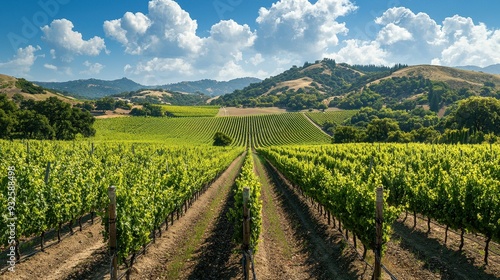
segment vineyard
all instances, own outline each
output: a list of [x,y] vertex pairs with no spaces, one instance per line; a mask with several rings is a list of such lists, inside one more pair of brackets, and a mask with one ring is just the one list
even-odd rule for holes
[[219,106],[183,106],[167,105],[163,105],[162,110],[167,113],[168,116],[175,117],[215,117],[219,112]]
[[[384,234],[391,234],[390,226],[402,210],[413,213],[416,223],[418,213],[428,218],[428,232],[431,231],[431,218],[446,226],[445,240],[450,229],[461,231],[461,241],[459,249],[462,252],[465,232],[481,234],[485,237],[484,262],[488,264],[488,247],[492,239],[500,240],[500,165],[499,150],[483,146],[479,147],[463,146],[394,145],[370,146],[358,144],[358,145],[278,147],[259,149],[284,175],[301,188],[303,192],[321,204],[343,224],[345,229],[353,232],[355,240],[359,238],[365,248],[363,256],[368,248],[373,248],[374,224],[374,189],[378,186],[385,186],[388,192],[384,216],[385,225]],[[390,237],[384,235],[385,244]]]
[[[24,266],[49,262],[50,254],[36,254],[33,258],[25,249],[30,246],[49,251],[64,243],[77,247],[79,232],[93,232],[91,242],[105,245],[98,250],[105,252],[101,259],[87,256],[86,262],[68,265],[66,275],[54,279],[98,278],[98,274],[109,274],[109,256],[116,256],[121,271],[134,279],[195,279],[210,274],[212,278],[241,279],[242,248],[244,263],[252,262],[253,272],[262,279],[369,279],[374,271],[373,262],[381,260],[384,270],[383,279],[494,279],[500,276],[500,146],[491,145],[359,144],[330,145],[330,139],[301,113],[232,117],[158,118],[121,118],[97,120],[97,136],[92,142],[0,141],[1,192],[0,204],[9,206],[2,210],[0,243],[4,246],[0,259],[5,265],[11,242],[11,232],[15,232],[15,258],[20,267],[20,275],[32,275],[33,271]],[[230,147],[209,147],[216,131],[222,131],[235,140]],[[109,186],[116,186],[116,221],[108,212]],[[383,187],[383,215],[376,219],[377,187]],[[110,229],[113,223],[116,228],[116,251],[110,251],[106,242],[114,239]],[[328,121],[340,122],[351,112],[341,111],[342,115],[329,114]],[[248,216],[243,212],[244,188],[248,188]],[[250,225],[247,249],[245,244],[243,220]],[[305,113],[320,125],[322,113]],[[15,229],[10,228],[10,217],[15,217]],[[61,240],[65,230],[70,231],[66,240]],[[293,268],[289,264],[291,258],[295,263]],[[380,236],[376,229],[380,224]]]
[[234,146],[245,146],[249,145],[260,146],[302,144],[326,144],[331,142],[330,138],[319,130],[300,113],[288,113],[284,114],[244,116],[240,117],[194,118],[145,118],[141,117],[127,118],[101,119],[96,121],[96,141],[124,140],[131,141],[146,141],[179,144],[212,144],[214,134],[219,131],[224,133],[232,138]]
[[[184,207],[204,188],[206,188],[243,150],[234,148],[178,148],[161,145],[130,145],[110,143],[94,147],[83,143],[55,143],[39,142],[15,143],[1,142],[2,157],[0,161],[0,165],[5,171],[9,167],[13,168],[17,181],[16,201],[24,202],[15,204],[16,229],[17,237],[23,238],[41,234],[43,247],[43,234],[54,228],[59,232],[63,224],[78,221],[86,214],[96,213],[102,217],[106,225],[106,214],[104,210],[108,203],[108,187],[112,185],[116,186],[119,219],[117,223],[119,260],[123,261],[143,246],[150,242],[150,233],[160,229],[170,215]],[[6,244],[8,235],[3,233],[0,237],[1,244]],[[7,228],[7,220],[0,219],[0,228]],[[1,205],[7,205],[6,197],[0,196]],[[16,259],[20,258],[18,247]],[[8,193],[3,189],[1,194]]]
[[331,122],[337,124],[337,125],[342,124],[343,121],[350,118],[356,114],[358,110],[345,110],[341,111],[336,111],[314,112],[309,112],[305,113],[307,117],[308,117],[320,126],[322,126],[327,122]]

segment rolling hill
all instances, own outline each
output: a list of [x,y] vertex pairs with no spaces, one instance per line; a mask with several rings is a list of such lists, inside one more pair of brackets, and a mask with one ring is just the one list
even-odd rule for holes
[[126,78],[109,81],[95,79],[85,79],[63,82],[34,82],[41,86],[59,91],[65,94],[75,96],[92,99],[100,98],[124,92],[135,91],[146,87]]
[[249,77],[241,78],[234,79],[227,81],[219,81],[207,79],[196,81],[185,81],[177,83],[169,84],[156,87],[173,91],[189,93],[197,93],[197,92],[212,96],[217,96],[233,92],[234,90],[241,89],[253,83],[257,83],[261,81],[260,79]]
[[215,96],[232,92],[237,89],[241,89],[252,83],[261,81],[256,78],[247,78],[234,79],[229,81],[202,80],[198,81],[188,81],[170,84],[154,86],[150,86],[142,85],[126,78],[108,81],[96,79],[85,79],[63,82],[34,82],[37,84],[46,88],[53,89],[68,95],[91,99],[96,99],[117,94],[145,89],[161,89],[178,92],[187,93],[202,93],[206,95]]
[[418,105],[425,106],[434,103],[432,107],[442,107],[472,95],[496,96],[500,89],[500,75],[496,75],[442,66],[420,65],[413,66],[397,65],[391,68],[387,67],[370,65],[350,65],[343,63],[337,63],[329,58],[313,63],[306,63],[301,67],[295,66],[276,76],[268,78],[261,82],[252,84],[245,88],[223,96],[211,102],[213,104],[228,106],[259,107],[269,107],[274,106],[291,110],[300,110],[312,108],[324,109],[326,104],[332,107],[337,107],[345,109],[357,109],[367,106],[377,108],[384,106],[397,108],[401,102],[413,106]]
[[479,92],[486,82],[490,82],[496,84],[496,89],[500,89],[500,75],[487,74],[469,70],[465,70],[449,67],[426,65],[419,65],[415,66],[411,66],[397,71],[388,77],[416,77],[421,76],[430,80],[443,82],[450,86],[453,89],[458,90],[461,88],[468,88],[476,92]]
[[[19,79],[14,77],[9,76],[0,74],[0,94],[6,94],[9,98],[13,98],[15,94],[16,95],[21,95],[25,99],[31,99],[37,101],[41,101],[54,96],[66,102],[74,104],[79,102],[74,98],[66,96],[31,83],[23,79]],[[28,92],[33,90],[38,93],[34,94]]]

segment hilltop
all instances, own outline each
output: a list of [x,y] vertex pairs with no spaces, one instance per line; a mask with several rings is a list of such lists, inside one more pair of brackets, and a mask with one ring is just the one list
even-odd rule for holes
[[0,94],[5,94],[11,99],[16,95],[21,96],[25,99],[31,99],[36,101],[40,101],[48,99],[50,97],[56,97],[68,103],[74,104],[79,102],[75,98],[69,97],[48,89],[32,83],[22,78],[17,78],[10,76],[0,74]]
[[242,78],[238,78],[227,81],[218,81],[209,79],[205,79],[197,81],[186,81],[159,86],[154,88],[160,88],[172,91],[182,92],[189,93],[201,93],[212,96],[217,96],[233,92],[234,90],[241,89],[253,83],[257,83],[261,81],[260,79],[251,77],[246,77]]
[[144,86],[126,78],[114,80],[109,81],[96,79],[85,79],[63,82],[35,82],[35,83],[47,88],[56,90],[68,95],[91,99],[95,99],[124,92],[135,91],[144,88]]
[[128,92],[151,89],[160,89],[172,92],[203,94],[213,96],[221,95],[232,92],[237,89],[241,89],[252,83],[259,82],[261,79],[245,77],[247,78],[240,78],[227,81],[219,81],[206,79],[197,81],[186,81],[177,83],[151,86],[143,85],[135,82],[127,78],[123,78],[115,80],[83,79],[64,82],[34,82],[44,87],[56,90],[68,95],[90,99],[96,99]]
[[494,83],[496,89],[500,89],[500,75],[497,75],[449,67],[429,65],[419,65],[408,67],[395,72],[388,78],[397,77],[417,77],[421,76],[432,81],[438,81],[443,82],[450,86],[453,89],[458,90],[462,88],[467,88],[472,90],[475,92],[479,92],[484,85],[489,82]]
[[409,109],[421,106],[437,111],[442,108],[457,101],[473,95],[496,96],[500,90],[500,75],[496,75],[448,67],[425,65],[410,66],[398,64],[393,67],[389,67],[370,65],[351,65],[343,63],[337,63],[331,59],[325,59],[312,63],[307,62],[301,67],[295,66],[278,75],[268,78],[261,82],[252,84],[245,88],[223,96],[210,103],[227,106],[262,107],[270,107],[274,106],[291,110],[300,110],[313,108],[324,109],[328,106],[346,109],[357,109],[368,106],[377,109],[384,107],[392,107],[396,109]]

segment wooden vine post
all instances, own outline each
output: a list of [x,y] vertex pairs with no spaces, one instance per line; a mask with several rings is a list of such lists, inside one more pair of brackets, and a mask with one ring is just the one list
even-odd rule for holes
[[110,199],[110,203],[108,208],[109,220],[108,219],[109,227],[109,245],[110,253],[112,256],[111,264],[110,279],[115,280],[117,279],[117,267],[118,269],[117,261],[118,257],[117,252],[116,224],[116,187],[111,185],[108,189],[108,194]]
[[[51,165],[50,160],[47,164],[47,168],[46,166],[44,181],[46,187],[47,186],[49,182],[49,180]],[[44,251],[44,239],[45,233],[43,230],[41,233],[40,239],[41,251]]]
[[247,253],[249,251],[250,247],[250,210],[248,206],[248,203],[250,195],[250,191],[248,187],[243,188],[243,253],[246,258],[247,258],[244,263],[244,271],[245,279],[249,279],[250,264],[251,260],[247,259],[251,256]]
[[375,251],[375,262],[373,279],[381,279],[381,254],[382,250],[383,220],[383,187],[381,186],[376,189],[376,228]]

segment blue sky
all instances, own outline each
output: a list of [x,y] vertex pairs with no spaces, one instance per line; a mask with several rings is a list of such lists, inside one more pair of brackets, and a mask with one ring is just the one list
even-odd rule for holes
[[294,65],[300,65],[327,57],[346,63],[391,65],[396,63],[417,64],[432,64],[449,66],[466,65],[486,66],[500,62],[500,21],[496,14],[500,9],[500,1],[428,0],[358,0],[207,0],[149,0],[2,0],[0,35],[3,42],[0,46],[0,73],[37,81],[63,81],[88,78],[111,79],[126,77],[147,85],[153,85],[208,78],[222,80],[248,76],[263,78],[278,74]]

